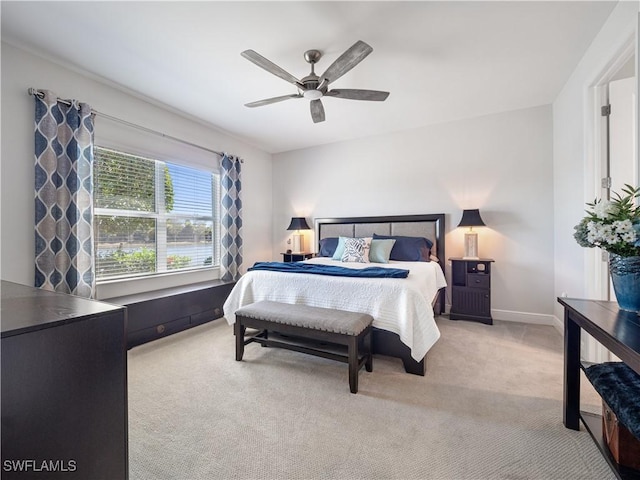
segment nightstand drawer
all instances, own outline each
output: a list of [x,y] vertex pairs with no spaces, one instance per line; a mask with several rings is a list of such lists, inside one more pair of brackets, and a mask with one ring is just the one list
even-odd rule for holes
[[486,274],[467,274],[467,286],[471,288],[475,288],[490,289],[490,276]]

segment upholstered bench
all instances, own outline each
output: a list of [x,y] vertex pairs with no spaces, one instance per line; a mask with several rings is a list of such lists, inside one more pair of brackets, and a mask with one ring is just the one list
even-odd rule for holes
[[[363,364],[368,372],[372,372],[372,317],[367,314],[295,304],[290,304],[268,301],[261,301],[246,306],[236,311],[234,329],[236,340],[236,361],[242,361],[245,345],[254,342],[269,346],[287,349],[348,363],[350,391],[356,394],[358,390],[358,373]],[[344,345],[348,348],[346,355],[332,349],[327,344]],[[246,337],[246,327],[257,329],[259,333]],[[319,341],[314,343],[299,340]],[[268,335],[276,331],[277,335]]]
[[640,469],[640,376],[624,363],[620,362],[607,362],[588,366],[585,370],[585,374],[603,400],[603,434],[613,456],[618,463],[636,470]]

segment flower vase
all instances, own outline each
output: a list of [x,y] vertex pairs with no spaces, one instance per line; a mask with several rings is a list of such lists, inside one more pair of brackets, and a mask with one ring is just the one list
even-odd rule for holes
[[617,302],[620,309],[628,311],[640,312],[640,256],[623,257],[615,254],[609,254],[609,267]]

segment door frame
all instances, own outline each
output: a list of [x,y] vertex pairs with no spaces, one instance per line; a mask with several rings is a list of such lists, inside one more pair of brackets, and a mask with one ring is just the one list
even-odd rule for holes
[[[592,202],[594,198],[601,198],[609,192],[601,187],[601,179],[607,175],[607,144],[604,138],[607,126],[607,119],[601,115],[601,106],[608,104],[608,84],[622,67],[635,55],[636,97],[636,115],[639,111],[638,106],[639,79],[638,70],[640,51],[638,44],[638,32],[640,28],[640,14],[638,14],[638,22],[635,30],[621,45],[599,72],[595,74],[591,83],[586,86],[584,94],[585,102],[585,166],[584,203]],[[587,298],[609,300],[610,289],[609,285],[610,279],[606,252],[595,248],[587,250],[585,257],[585,287]],[[584,358],[597,363],[612,360],[609,351],[588,335],[582,335],[581,346]],[[635,158],[638,162],[638,140],[640,133],[637,129]],[[636,127],[639,128],[640,121],[636,121]]]
[[[585,203],[592,202],[594,198],[602,198],[606,192],[601,186],[601,179],[607,175],[607,145],[604,139],[606,132],[606,118],[601,115],[601,106],[608,104],[608,84],[620,69],[624,65],[635,55],[636,59],[636,83],[638,78],[638,53],[636,47],[636,36],[635,31],[623,44],[610,60],[587,87],[585,112],[586,126],[585,131],[587,168],[585,173],[584,194]],[[587,266],[586,273],[588,298],[604,300],[609,300],[609,275],[606,257],[600,249],[590,249],[587,259]],[[635,157],[638,161],[637,142],[638,132],[636,132],[636,147]],[[639,98],[636,92],[636,103]]]

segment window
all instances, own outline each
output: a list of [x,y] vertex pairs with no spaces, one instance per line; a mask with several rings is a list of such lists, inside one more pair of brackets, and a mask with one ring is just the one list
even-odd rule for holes
[[98,281],[209,267],[218,265],[219,212],[218,207],[218,174],[100,147],[94,147],[94,226],[96,249],[96,277]]

